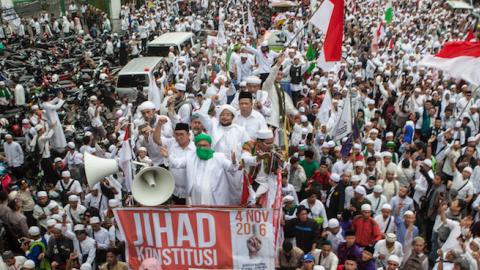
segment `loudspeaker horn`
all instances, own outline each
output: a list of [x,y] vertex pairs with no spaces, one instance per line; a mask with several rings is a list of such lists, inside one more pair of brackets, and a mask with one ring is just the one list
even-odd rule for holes
[[118,172],[118,165],[116,159],[110,159],[100,158],[93,155],[85,151],[84,158],[85,172],[88,184],[92,187],[98,182],[107,176]]
[[175,182],[173,177],[169,171],[163,168],[159,167],[144,167],[140,172],[135,175],[132,185],[132,194],[135,200],[141,204],[147,206],[154,206],[159,205],[163,203],[168,200],[173,193],[175,185]]

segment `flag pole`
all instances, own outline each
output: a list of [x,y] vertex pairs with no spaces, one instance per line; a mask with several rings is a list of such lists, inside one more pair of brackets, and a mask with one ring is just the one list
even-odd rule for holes
[[247,36],[246,32],[247,33],[246,29],[247,25],[247,23],[245,19],[245,14],[244,7],[245,1],[242,1],[241,8],[242,15],[243,25],[244,39],[245,41]]

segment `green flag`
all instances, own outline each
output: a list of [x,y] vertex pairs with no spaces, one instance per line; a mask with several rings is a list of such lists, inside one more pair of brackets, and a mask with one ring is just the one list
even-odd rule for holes
[[317,65],[313,62],[312,62],[305,72],[306,74],[311,75],[316,66]]
[[226,60],[226,65],[227,71],[230,71],[230,61],[233,51],[233,47],[231,46],[227,49]]
[[387,6],[386,4],[385,16],[385,20],[387,24],[391,23],[394,14],[392,5],[391,1],[388,1]]
[[307,61],[311,61],[315,59],[315,52],[313,48],[312,44],[310,41],[308,48],[307,47],[306,57]]

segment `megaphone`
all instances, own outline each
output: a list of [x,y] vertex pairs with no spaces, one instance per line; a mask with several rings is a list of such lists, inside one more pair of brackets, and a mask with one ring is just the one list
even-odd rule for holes
[[163,203],[168,200],[173,193],[175,185],[175,182],[173,177],[168,170],[160,167],[144,167],[140,172],[135,175],[132,185],[132,194],[135,200],[141,204],[147,206],[154,206],[159,205]]
[[88,184],[91,188],[98,182],[107,176],[118,172],[118,165],[116,159],[110,159],[100,158],[93,155],[85,151],[84,158],[85,172]]

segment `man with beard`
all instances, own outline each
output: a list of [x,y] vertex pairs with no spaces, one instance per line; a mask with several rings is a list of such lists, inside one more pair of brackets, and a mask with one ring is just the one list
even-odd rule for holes
[[165,99],[168,110],[168,114],[170,118],[175,123],[173,124],[180,123],[185,123],[189,124],[191,120],[192,108],[192,100],[187,97],[186,90],[186,85],[182,83],[176,83],[175,86],[175,95],[167,99]]
[[55,201],[51,200],[49,200],[48,195],[46,191],[39,191],[37,194],[37,203],[34,207],[33,213],[33,217],[38,221],[38,223],[42,228],[47,229],[47,225],[46,224],[48,215],[49,217],[50,215],[50,209],[52,209],[54,205],[58,205]]
[[226,176],[237,171],[237,163],[234,151],[229,160],[222,152],[216,152],[212,147],[212,137],[206,134],[200,134],[195,137],[194,141],[196,145],[196,155],[178,158],[169,155],[169,150],[165,147],[161,148],[162,153],[169,161],[171,167],[180,169],[184,168],[186,172],[187,185],[186,190],[187,204],[192,205],[231,205],[236,204],[233,198],[234,193],[232,191],[240,184],[233,182],[237,179]]

